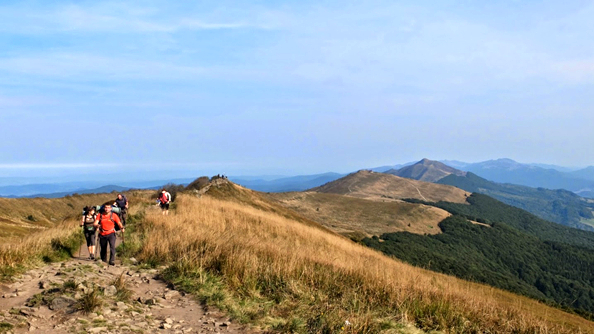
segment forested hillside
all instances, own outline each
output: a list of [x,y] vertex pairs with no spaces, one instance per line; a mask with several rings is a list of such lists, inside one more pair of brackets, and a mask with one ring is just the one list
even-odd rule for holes
[[441,179],[436,183],[451,185],[465,190],[471,192],[485,194],[505,203],[522,209],[534,214],[541,218],[561,224],[590,231],[594,231],[594,227],[583,223],[594,218],[594,205],[576,194],[566,190],[552,190],[541,188],[533,188],[525,186],[510,184],[502,184],[490,181],[480,177],[475,174],[468,172],[466,176],[460,176],[452,174]]
[[[565,307],[571,308],[589,317],[594,315],[594,242],[594,233],[582,231],[545,221],[520,209],[512,207],[481,194],[474,194],[468,198],[469,205],[441,202],[424,204],[432,204],[453,214],[438,225],[444,233],[424,236],[403,232],[382,234],[382,236],[364,239],[363,244],[416,265],[433,270],[484,283]],[[468,220],[486,223],[483,225],[471,224]]]

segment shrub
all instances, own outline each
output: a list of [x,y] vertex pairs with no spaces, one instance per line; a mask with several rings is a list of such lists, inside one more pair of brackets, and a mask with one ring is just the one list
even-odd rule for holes
[[205,187],[209,182],[210,181],[208,177],[204,176],[200,177],[191,182],[186,188],[186,189],[191,190],[199,190]]

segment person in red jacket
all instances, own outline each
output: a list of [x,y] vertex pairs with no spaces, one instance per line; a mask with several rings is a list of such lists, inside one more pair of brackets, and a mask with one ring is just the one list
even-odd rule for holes
[[110,252],[109,265],[115,265],[116,234],[115,228],[117,223],[122,232],[126,231],[117,214],[112,213],[112,205],[108,203],[104,205],[104,211],[97,215],[94,225],[99,228],[99,241],[101,250],[100,254],[102,262],[107,262],[107,245],[109,242],[110,248]]

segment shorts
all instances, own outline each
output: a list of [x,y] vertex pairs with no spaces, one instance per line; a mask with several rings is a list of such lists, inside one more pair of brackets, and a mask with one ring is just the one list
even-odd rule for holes
[[93,230],[89,231],[90,230],[85,230],[84,233],[87,245],[87,247],[94,246],[96,245],[96,239],[95,232],[97,231]]
[[169,203],[160,203],[160,206],[162,210],[169,210]]

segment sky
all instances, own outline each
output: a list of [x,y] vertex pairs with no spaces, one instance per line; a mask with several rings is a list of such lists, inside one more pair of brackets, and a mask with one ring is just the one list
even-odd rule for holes
[[87,169],[196,171],[196,175],[221,173],[240,175],[274,174],[287,175],[328,172],[347,172],[362,168],[403,163],[427,158],[475,162],[505,157],[520,161],[572,166],[594,165],[594,19],[594,1],[287,1],[148,1],[0,1],[0,153],[0,175],[70,173]]

